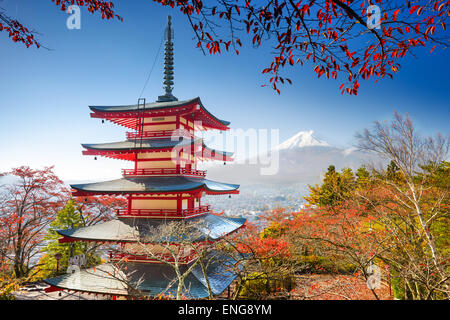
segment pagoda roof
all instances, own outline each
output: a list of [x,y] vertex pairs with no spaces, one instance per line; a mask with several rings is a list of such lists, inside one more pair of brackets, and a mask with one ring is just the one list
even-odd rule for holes
[[142,149],[163,149],[179,147],[181,148],[183,147],[190,146],[195,143],[200,143],[203,139],[196,139],[182,138],[181,140],[177,139],[165,138],[159,139],[132,139],[123,141],[106,143],[90,144],[82,144],[83,147],[88,149],[105,150],[127,150],[132,151]]
[[174,176],[170,177],[160,176],[153,177],[132,177],[124,178],[101,182],[81,184],[74,184],[70,186],[74,189],[78,191],[73,194],[76,196],[87,194],[121,194],[163,193],[176,193],[196,191],[204,191],[208,194],[221,194],[238,193],[239,185],[218,182],[202,178],[194,178],[182,176]]
[[85,155],[103,155],[126,160],[134,160],[129,155],[121,153],[118,154],[114,152],[131,152],[149,150],[158,151],[175,149],[176,148],[186,148],[196,144],[202,145],[202,151],[200,156],[203,156],[207,158],[225,161],[226,160],[230,160],[234,153],[211,149],[205,145],[203,139],[198,138],[194,139],[184,137],[179,139],[166,138],[148,139],[131,139],[123,141],[107,143],[89,144],[81,144],[85,148],[89,150],[84,152]]
[[[56,231],[65,238],[76,241],[81,240],[87,241],[110,242],[148,242],[154,243],[171,242],[176,243],[187,239],[192,242],[198,242],[208,240],[214,241],[242,227],[245,223],[246,219],[242,218],[237,218],[225,217],[212,214],[206,214],[201,216],[193,217],[186,221],[183,219],[166,219],[142,218],[120,217],[116,219],[90,226],[74,229],[60,230]],[[158,234],[154,235],[158,228],[169,223],[175,223],[179,224],[186,223],[185,234],[180,234],[169,239]]]
[[[168,101],[147,103],[143,105],[136,104],[132,105],[104,106],[88,106],[94,112],[90,117],[103,118],[124,126],[131,128],[136,129],[137,120],[142,112],[146,117],[151,117],[177,115],[183,115],[188,117],[192,117],[191,121],[202,121],[202,126],[223,130],[227,130],[230,123],[229,121],[222,120],[217,118],[204,107],[199,97],[197,97],[192,99],[180,101]],[[124,119],[129,118],[125,121],[118,121],[118,119]]]
[[[53,287],[62,289],[92,293],[112,295],[121,295],[126,296],[130,295],[127,289],[128,282],[146,295],[155,297],[161,294],[168,296],[176,296],[178,283],[175,271],[173,267],[163,263],[145,263],[127,262],[125,271],[123,266],[110,263],[102,264],[92,268],[83,269],[75,273],[69,273],[56,277],[42,280]],[[236,276],[227,266],[234,262],[224,256],[223,258],[213,260],[207,268],[208,279],[213,294],[216,295],[220,294],[229,286]],[[205,277],[204,276],[200,264],[197,264],[185,279],[183,294],[190,299],[199,299],[208,297],[208,291]],[[178,266],[183,274],[192,264]]]

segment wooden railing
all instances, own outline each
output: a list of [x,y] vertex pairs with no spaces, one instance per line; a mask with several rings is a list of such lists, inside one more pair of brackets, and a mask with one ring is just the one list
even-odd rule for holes
[[149,138],[158,138],[169,137],[173,136],[180,137],[184,136],[185,137],[191,137],[193,136],[189,131],[180,129],[176,129],[174,130],[170,130],[148,131],[143,131],[142,133],[136,132],[126,132],[126,135],[127,139],[131,139],[142,138],[144,139]]
[[120,216],[147,217],[172,218],[182,218],[191,217],[207,213],[210,211],[210,205],[206,205],[195,208],[178,210],[178,209],[117,209],[117,215]]
[[[109,251],[109,257],[111,261],[129,261],[127,260],[135,261],[158,262],[162,263],[167,262],[171,263],[175,261],[174,256],[168,253],[164,254],[159,254],[151,255],[126,253],[122,252],[113,251]],[[198,256],[194,253],[189,254],[191,255],[177,257],[177,261],[184,264],[188,263],[195,259]]]
[[178,169],[174,168],[145,168],[143,169],[122,169],[122,175],[126,177],[133,176],[137,176],[160,175],[183,175],[198,176],[202,177],[206,176],[206,171],[204,170],[189,169],[183,168]]

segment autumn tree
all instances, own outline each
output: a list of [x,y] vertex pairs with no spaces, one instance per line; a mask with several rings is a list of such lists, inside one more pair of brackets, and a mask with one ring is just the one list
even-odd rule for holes
[[127,200],[123,197],[119,196],[100,195],[96,196],[83,196],[74,198],[76,208],[82,220],[84,226],[88,226],[107,221],[112,220],[116,216],[117,210],[124,209],[127,205]]
[[283,209],[277,209],[260,215],[258,223],[250,222],[246,222],[245,227],[238,231],[225,237],[219,244],[219,249],[235,263],[227,266],[230,271],[236,274],[236,281],[234,287],[232,299],[253,299],[282,298],[287,299],[291,291],[295,286],[295,274],[298,269],[298,265],[291,260],[289,244],[284,237],[283,221],[291,215]]
[[26,166],[22,166],[1,174],[7,175],[15,180],[11,183],[0,186],[0,235],[2,246],[2,257],[12,263],[14,272],[16,277],[25,277],[34,268],[33,259],[39,252],[39,246],[43,239],[47,227],[67,200],[68,194],[63,183],[53,172],[53,167],[47,167],[41,170],[31,168]]
[[370,203],[373,209],[372,213],[378,222],[392,234],[391,252],[396,251],[390,257],[384,256],[386,262],[393,266],[405,285],[406,291],[406,297],[416,299],[428,299],[440,297],[449,297],[449,252],[439,245],[447,241],[449,234],[441,231],[448,229],[449,215],[448,207],[449,197],[448,179],[444,179],[450,142],[449,137],[438,134],[434,137],[425,137],[417,133],[411,120],[408,115],[404,116],[395,113],[392,122],[376,122],[373,128],[357,135],[359,149],[375,153],[391,162],[386,171],[375,170],[376,188],[358,192],[359,197]]
[[[382,249],[374,239],[383,237],[382,232],[375,233],[374,229],[370,227],[373,222],[373,217],[368,213],[367,208],[363,202],[357,201],[353,198],[357,185],[352,178],[347,181],[347,189],[353,191],[332,205],[318,202],[312,206],[308,206],[298,212],[285,213],[284,217],[277,216],[261,233],[262,238],[272,237],[272,241],[283,242],[288,253],[285,259],[293,265],[292,272],[298,280],[299,289],[293,297],[304,299],[310,299],[317,296],[334,291],[335,296],[339,296],[339,290],[351,290],[348,286],[356,286],[366,282],[372,274],[366,270],[376,257],[376,253]],[[305,285],[305,274],[312,273],[326,274],[334,278],[338,276],[346,276],[347,285],[337,286],[339,280],[332,281],[326,290],[316,290]],[[369,290],[373,298],[379,299],[378,294],[373,290]],[[329,166],[329,173],[337,174],[333,166]],[[349,174],[350,170],[344,169],[343,174]],[[327,195],[323,199],[337,198]],[[323,185],[329,182],[324,179]],[[303,292],[299,297],[298,291]],[[320,189],[322,185],[315,186]]]

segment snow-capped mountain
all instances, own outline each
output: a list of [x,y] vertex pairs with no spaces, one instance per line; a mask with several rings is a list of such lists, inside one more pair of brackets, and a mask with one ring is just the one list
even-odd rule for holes
[[[334,165],[338,171],[346,167],[355,170],[365,163],[376,162],[374,157],[366,153],[361,152],[352,147],[345,149],[332,146],[327,142],[316,137],[313,130],[308,130],[299,132],[274,148],[271,153],[267,154],[265,164],[261,161],[257,163],[253,162],[228,164],[224,166],[208,168],[208,178],[216,180],[235,183],[243,185],[250,184],[282,184],[289,183],[312,184],[319,183],[327,169],[330,165]],[[277,170],[269,170],[272,174],[262,174],[263,168],[273,167]],[[271,160],[269,164],[267,158]]]
[[314,136],[314,130],[310,130],[308,131],[301,131],[277,146],[275,149],[279,150],[292,149],[304,147],[317,146],[331,146],[325,141],[321,140]]

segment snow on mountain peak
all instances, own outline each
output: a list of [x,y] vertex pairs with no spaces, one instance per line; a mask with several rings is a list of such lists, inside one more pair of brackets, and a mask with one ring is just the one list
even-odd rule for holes
[[326,142],[319,139],[313,135],[314,131],[310,130],[308,131],[301,131],[292,137],[275,147],[279,150],[288,149],[293,149],[312,146],[331,146]]

